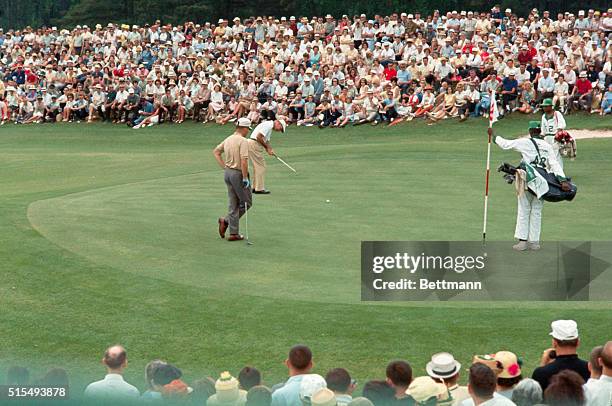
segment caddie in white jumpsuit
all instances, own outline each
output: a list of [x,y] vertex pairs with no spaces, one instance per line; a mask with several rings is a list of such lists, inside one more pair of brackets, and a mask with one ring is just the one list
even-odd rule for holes
[[[542,168],[555,174],[560,181],[563,190],[569,190],[570,184],[566,181],[564,172],[556,157],[553,147],[541,138],[540,121],[529,121],[529,136],[512,140],[508,140],[499,136],[495,137],[495,143],[504,150],[511,149],[521,153],[523,162]],[[539,242],[540,238],[543,201],[529,191],[525,191],[518,196],[518,208],[516,226],[514,236],[520,241],[512,247],[517,251],[536,250],[540,248]],[[538,148],[533,144],[536,143]]]
[[566,126],[566,122],[562,113],[554,109],[552,99],[547,98],[543,100],[541,106],[544,112],[541,119],[541,133],[545,141],[549,143],[553,148],[556,157],[561,167],[563,168],[563,161],[560,152],[561,144],[555,140],[555,137],[559,131],[565,130]]

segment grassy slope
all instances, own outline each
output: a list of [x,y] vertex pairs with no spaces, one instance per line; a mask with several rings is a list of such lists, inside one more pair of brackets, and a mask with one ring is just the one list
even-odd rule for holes
[[[223,186],[209,150],[232,129],[189,125],[173,128],[166,126],[138,132],[123,127],[72,125],[33,127],[6,126],[0,129],[0,361],[0,374],[11,362],[27,363],[40,370],[52,365],[68,366],[77,387],[100,376],[99,353],[109,343],[122,342],[129,348],[131,364],[126,377],[140,386],[143,363],[156,357],[170,360],[183,368],[188,380],[229,369],[236,373],[243,364],[255,364],[272,384],[284,376],[282,361],[287,348],[295,342],[306,342],[314,348],[318,373],[339,365],[347,367],[361,381],[383,375],[386,361],[397,356],[412,361],[419,375],[430,353],[450,349],[465,363],[474,354],[506,348],[523,354],[530,371],[547,342],[548,321],[559,316],[577,318],[584,334],[584,350],[610,336],[608,303],[574,304],[416,304],[404,306],[358,304],[359,241],[365,239],[478,239],[481,225],[482,181],[485,147],[484,122],[448,123],[429,127],[420,123],[391,129],[364,127],[347,130],[292,129],[286,136],[274,136],[275,149],[301,172],[295,177],[270,160],[269,185],[274,194],[257,199],[249,221],[255,246],[231,245],[215,238],[214,221],[226,208]],[[611,140],[588,140],[579,143],[579,160],[565,164],[582,189],[573,205],[546,205],[544,239],[612,239],[611,181],[592,176],[612,172]],[[513,190],[493,174],[489,236],[497,240],[511,239],[515,212]],[[500,122],[496,131],[512,136],[522,133],[527,120],[511,119]],[[609,121],[572,116],[569,123],[576,128],[610,127]],[[575,225],[550,221],[572,209]],[[516,160],[516,155],[495,150],[494,161]]]

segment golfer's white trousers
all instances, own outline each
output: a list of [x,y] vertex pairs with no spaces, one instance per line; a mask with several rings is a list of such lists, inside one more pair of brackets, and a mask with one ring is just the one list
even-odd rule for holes
[[540,240],[541,224],[543,201],[539,199],[530,193],[526,191],[518,198],[518,207],[515,234],[515,238],[522,240],[526,240],[530,242],[537,242]]

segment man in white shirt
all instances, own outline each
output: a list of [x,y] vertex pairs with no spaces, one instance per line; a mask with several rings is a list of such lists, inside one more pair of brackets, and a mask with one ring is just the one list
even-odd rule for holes
[[466,399],[460,404],[463,406],[471,405],[488,406],[516,406],[514,402],[505,397],[495,393],[497,378],[494,371],[488,366],[482,363],[477,362],[470,367],[469,372],[469,376],[468,391],[470,395],[471,399]]
[[138,399],[140,394],[138,389],[123,379],[123,373],[128,364],[126,350],[120,345],[116,345],[107,349],[102,360],[107,370],[107,374],[104,379],[90,384],[86,388],[84,394],[86,398],[105,403],[120,402],[124,402]]
[[253,193],[258,194],[268,194],[271,192],[265,189],[265,183],[266,163],[263,153],[264,149],[270,156],[276,156],[272,148],[270,142],[272,130],[284,133],[286,129],[286,122],[281,119],[272,120],[264,121],[255,127],[251,134],[248,144],[249,148],[249,159],[253,165]]
[[602,368],[602,374],[598,380],[587,387],[587,404],[590,406],[609,406],[612,402],[612,341],[608,341],[604,346],[599,359],[599,363]]

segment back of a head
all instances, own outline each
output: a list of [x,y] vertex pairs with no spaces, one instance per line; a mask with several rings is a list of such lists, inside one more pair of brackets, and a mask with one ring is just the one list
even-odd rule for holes
[[195,381],[192,385],[193,391],[191,396],[194,403],[196,404],[205,405],[209,397],[210,397],[216,393],[215,385],[215,381],[212,377],[208,377]]
[[247,391],[251,389],[252,387],[256,386],[261,385],[261,375],[260,371],[256,368],[248,366],[246,366],[239,372],[238,378],[241,388]]
[[29,383],[30,375],[28,368],[24,367],[16,366],[8,368],[7,372],[6,385],[26,385]]
[[309,347],[302,345],[295,345],[290,350],[288,359],[291,366],[297,370],[302,371],[309,369],[312,361],[312,353]]
[[551,378],[550,382],[544,393],[544,399],[546,404],[558,406],[581,406],[585,404],[585,395],[583,387],[584,381],[582,377],[577,373],[571,370],[563,370]]
[[331,390],[338,393],[346,393],[349,388],[351,383],[351,379],[350,375],[346,369],[342,368],[336,368],[329,371],[324,379],[327,383],[327,387]]
[[48,371],[43,378],[42,381],[44,385],[55,387],[69,387],[69,379],[66,370],[59,368],[53,368]]
[[591,351],[589,357],[589,363],[591,372],[598,376],[602,375],[603,366],[599,361],[602,356],[602,351],[603,353],[604,346],[595,346]]
[[115,370],[124,367],[127,360],[127,355],[126,351],[123,347],[119,345],[114,346],[110,347],[105,352],[103,360],[105,365],[110,369]]
[[400,360],[396,360],[389,363],[386,369],[386,376],[394,385],[403,387],[407,387],[411,383],[412,379],[412,370],[410,366],[406,361]]
[[612,370],[612,341],[608,341],[603,347],[600,357],[601,365],[603,369],[604,367],[609,370]]
[[493,370],[486,365],[478,362],[472,365],[469,370],[469,384],[473,394],[480,398],[486,399],[492,397],[496,387],[496,376]]
[[261,385],[256,385],[248,390],[247,395],[246,406],[270,406],[272,401],[272,393],[270,389],[265,386]]
[[156,371],[160,366],[165,364],[165,362],[160,360],[153,360],[146,364],[145,369],[144,376],[146,385],[150,389],[152,388],[153,378],[154,375]]
[[362,393],[363,397],[369,399],[374,405],[379,406],[384,406],[391,405],[395,400],[395,391],[386,381],[382,380],[372,380],[365,383]]
[[530,378],[524,379],[515,386],[513,391],[511,400],[518,406],[530,406],[538,404],[542,402],[543,398],[543,393],[540,384],[536,381]]

